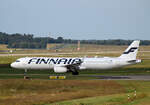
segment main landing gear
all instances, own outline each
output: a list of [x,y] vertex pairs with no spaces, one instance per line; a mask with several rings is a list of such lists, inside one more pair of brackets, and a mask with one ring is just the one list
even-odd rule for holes
[[72,71],[72,75],[79,75],[79,72],[75,71]]
[[75,68],[71,68],[72,75],[79,75],[79,72],[77,70],[79,69]]
[[79,71],[78,73],[79,68],[75,66],[71,66],[73,67],[69,67],[67,68],[69,72],[72,72],[72,75],[79,75]]

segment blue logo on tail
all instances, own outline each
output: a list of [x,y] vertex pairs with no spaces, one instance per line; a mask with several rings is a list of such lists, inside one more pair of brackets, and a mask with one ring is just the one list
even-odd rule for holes
[[125,54],[129,54],[130,52],[134,52],[137,48],[138,50],[138,47],[134,47],[130,48],[127,52],[122,53]]

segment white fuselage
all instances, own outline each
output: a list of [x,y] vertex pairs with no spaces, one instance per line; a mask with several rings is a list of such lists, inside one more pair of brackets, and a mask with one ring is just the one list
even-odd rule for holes
[[80,64],[79,69],[109,69],[122,67],[124,66],[133,64],[138,63],[138,61],[130,63],[129,64],[128,60],[119,58],[118,57],[114,58],[110,58],[106,57],[102,58],[57,58],[41,57],[24,57],[26,58],[21,58],[11,64],[11,67],[21,69],[43,69],[41,70],[48,69],[54,69],[55,66],[61,66],[70,65],[80,61],[82,61],[81,66]]

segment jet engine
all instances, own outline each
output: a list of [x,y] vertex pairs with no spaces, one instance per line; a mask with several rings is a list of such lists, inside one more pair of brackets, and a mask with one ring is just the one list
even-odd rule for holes
[[60,66],[56,66],[55,68],[54,66],[54,72],[59,73],[63,73],[67,72],[67,68],[65,67]]

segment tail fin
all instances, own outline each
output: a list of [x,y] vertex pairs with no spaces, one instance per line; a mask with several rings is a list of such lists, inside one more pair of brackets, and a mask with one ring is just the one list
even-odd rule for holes
[[139,40],[136,40],[131,43],[131,44],[119,58],[123,58],[131,60],[136,60],[136,57],[138,50],[140,42]]

